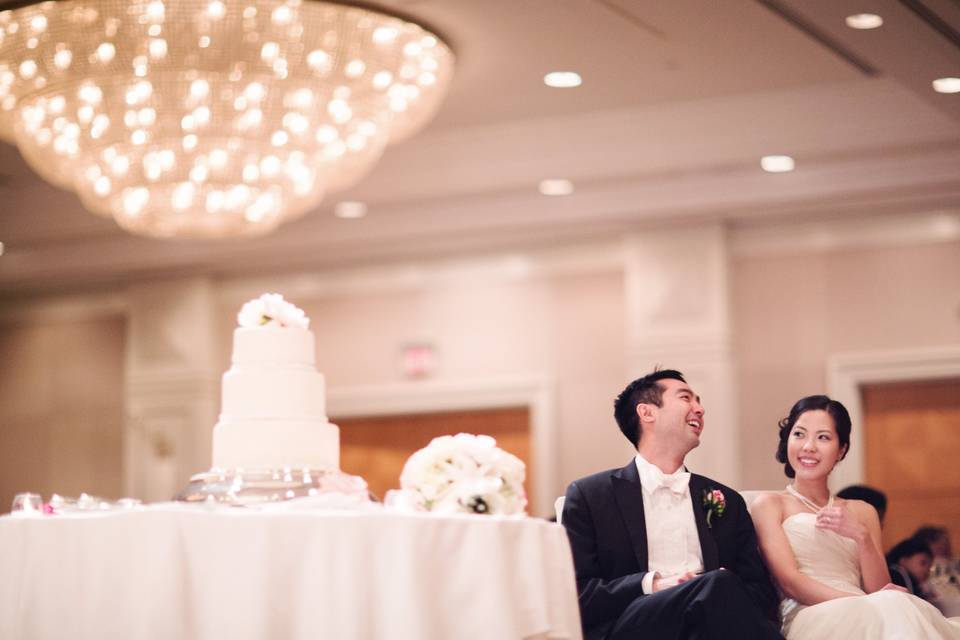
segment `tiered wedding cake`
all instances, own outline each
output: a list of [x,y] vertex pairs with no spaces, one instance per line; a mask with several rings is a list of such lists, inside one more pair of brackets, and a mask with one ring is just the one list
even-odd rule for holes
[[213,434],[213,465],[214,469],[273,470],[282,468],[328,470],[339,469],[339,428],[329,422],[325,414],[325,383],[323,375],[316,370],[314,337],[303,311],[286,301],[278,294],[265,294],[243,306],[238,316],[239,327],[235,329],[233,339],[232,367],[223,375],[221,415]]

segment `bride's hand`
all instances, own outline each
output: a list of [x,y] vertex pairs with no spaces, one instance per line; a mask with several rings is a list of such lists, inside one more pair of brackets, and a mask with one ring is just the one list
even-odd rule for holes
[[850,538],[859,542],[867,535],[867,530],[849,511],[845,506],[834,506],[832,507],[826,507],[820,510],[817,515],[816,524],[817,528],[833,531],[842,536]]
[[886,590],[899,591],[909,593],[909,590],[902,586],[891,583],[888,583],[879,590]]

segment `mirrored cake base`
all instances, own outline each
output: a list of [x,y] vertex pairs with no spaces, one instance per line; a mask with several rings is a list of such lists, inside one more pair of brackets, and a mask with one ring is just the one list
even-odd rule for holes
[[251,506],[288,501],[298,498],[330,499],[330,503],[347,502],[377,502],[376,497],[370,493],[363,478],[336,470],[320,470],[308,468],[289,468],[258,470],[214,468],[208,471],[194,475],[187,486],[173,498],[177,501],[191,503],[203,502],[237,506]]

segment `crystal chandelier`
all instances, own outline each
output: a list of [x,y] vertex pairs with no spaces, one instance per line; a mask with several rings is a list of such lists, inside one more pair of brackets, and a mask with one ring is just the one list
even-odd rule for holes
[[132,233],[165,237],[215,237],[260,235],[316,207],[326,192],[354,184],[373,167],[387,144],[411,135],[433,116],[452,77],[454,54],[437,36],[414,23],[372,9],[319,0],[60,0],[28,5],[0,12],[0,138],[16,144],[27,163],[48,182],[76,192],[88,210],[112,218]]

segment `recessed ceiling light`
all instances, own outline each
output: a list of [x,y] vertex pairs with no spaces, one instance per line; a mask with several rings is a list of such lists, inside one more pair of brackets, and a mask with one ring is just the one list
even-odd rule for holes
[[773,173],[788,172],[794,170],[795,164],[793,157],[782,155],[769,155],[761,158],[761,166],[763,170]]
[[544,82],[547,86],[555,88],[571,88],[580,86],[582,82],[581,76],[575,72],[569,71],[555,71],[546,74],[544,77]]
[[933,80],[932,83],[934,90],[940,93],[960,93],[960,78],[956,77],[944,77]]
[[868,13],[862,13],[858,14],[850,15],[845,18],[847,26],[854,29],[866,30],[873,29],[880,27],[883,23],[882,17],[876,14]]
[[345,219],[355,219],[364,217],[369,209],[365,203],[357,201],[341,201],[334,207],[334,212],[337,217]]
[[541,194],[548,196],[563,196],[572,194],[574,190],[574,185],[570,180],[564,179],[544,179],[539,184],[539,190]]

